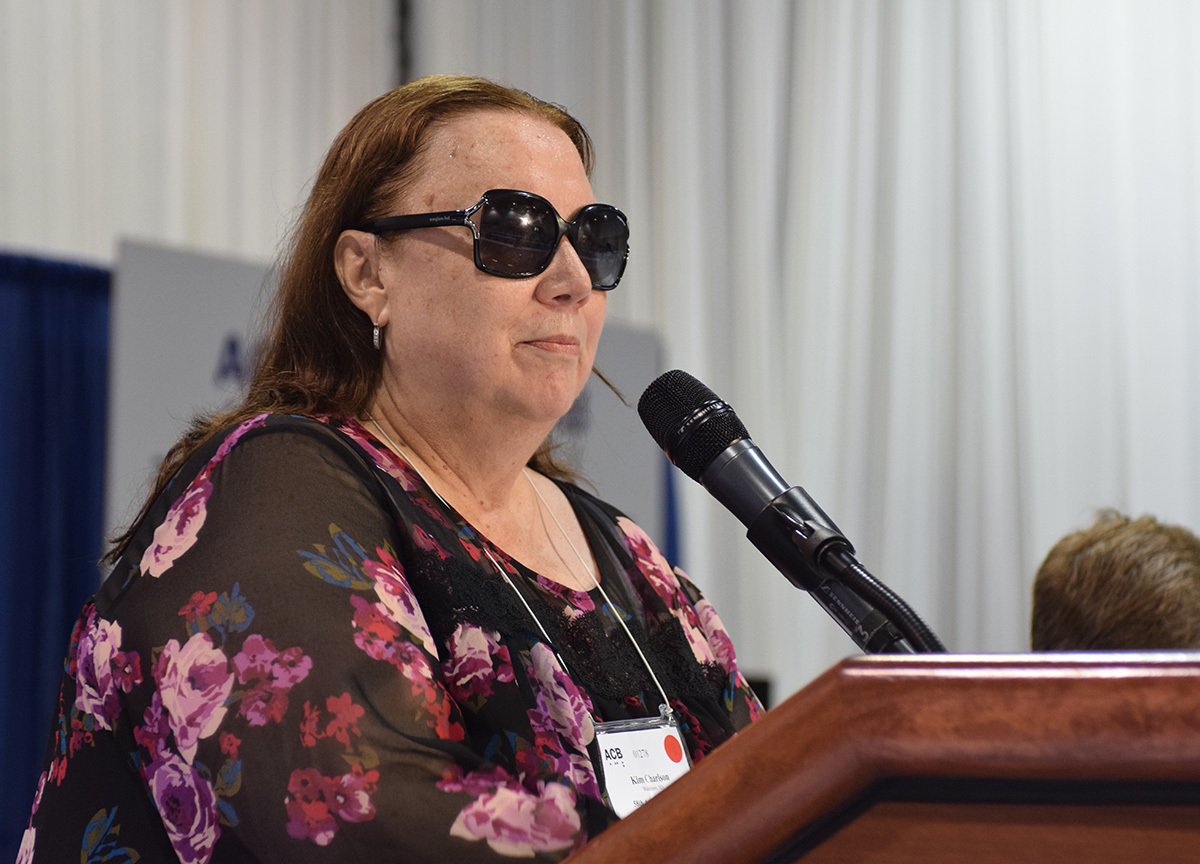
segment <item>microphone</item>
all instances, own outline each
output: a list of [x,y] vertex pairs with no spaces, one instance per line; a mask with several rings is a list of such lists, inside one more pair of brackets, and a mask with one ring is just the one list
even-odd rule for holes
[[[647,387],[638,403],[638,412],[648,431],[673,464],[694,480],[698,481],[748,528],[771,502],[790,488],[751,439],[747,430],[731,407],[697,379],[682,370],[672,370],[661,375]],[[810,498],[807,503],[813,512],[809,516],[840,537],[841,532]]]
[[[673,464],[702,485],[746,526],[748,539],[795,585],[811,594],[863,650],[869,653],[912,653],[915,645],[927,651],[944,650],[935,635],[894,595],[867,573],[853,556],[854,548],[834,523],[802,488],[788,485],[753,442],[733,408],[687,372],[672,370],[658,377],[645,390],[638,403],[638,414],[651,435]],[[882,605],[899,618],[895,621],[870,604]]]

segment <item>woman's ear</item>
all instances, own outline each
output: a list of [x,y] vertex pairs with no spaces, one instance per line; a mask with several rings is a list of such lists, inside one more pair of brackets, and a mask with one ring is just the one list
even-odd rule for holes
[[387,324],[387,292],[380,278],[380,260],[379,249],[376,235],[366,232],[354,230],[346,230],[341,233],[335,245],[334,256],[335,271],[344,291],[354,305],[368,315],[372,323],[382,326]]

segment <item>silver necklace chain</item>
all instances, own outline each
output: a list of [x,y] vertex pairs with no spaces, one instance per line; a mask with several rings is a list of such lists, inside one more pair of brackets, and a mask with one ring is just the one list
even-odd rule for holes
[[[596,589],[629,639],[663,699],[660,712],[671,712],[669,700],[661,683],[625,621],[609,598],[593,572],[533,482],[526,467],[522,472],[544,511],[549,514],[561,535],[573,552]],[[413,459],[401,446],[397,444],[372,415],[367,413],[366,417],[393,450],[402,457],[446,509],[455,511],[418,468]],[[505,583],[511,587],[534,622],[548,645],[553,646],[553,641],[522,593],[511,580],[506,572],[484,544],[481,549],[491,562]],[[558,660],[566,672],[567,666],[559,655]]]

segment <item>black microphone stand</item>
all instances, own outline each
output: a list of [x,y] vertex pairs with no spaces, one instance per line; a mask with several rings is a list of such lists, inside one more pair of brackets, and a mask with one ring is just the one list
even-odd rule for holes
[[790,582],[809,593],[831,616],[865,653],[937,653],[947,650],[936,635],[905,602],[878,581],[855,559],[853,547],[837,527],[801,487],[791,487],[774,499],[749,526],[747,537]]

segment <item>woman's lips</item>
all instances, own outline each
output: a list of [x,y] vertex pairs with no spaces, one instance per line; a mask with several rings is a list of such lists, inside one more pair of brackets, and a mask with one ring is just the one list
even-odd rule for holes
[[554,335],[527,340],[522,344],[527,344],[533,347],[555,353],[566,354],[577,354],[580,347],[579,340],[575,337],[563,335]]

